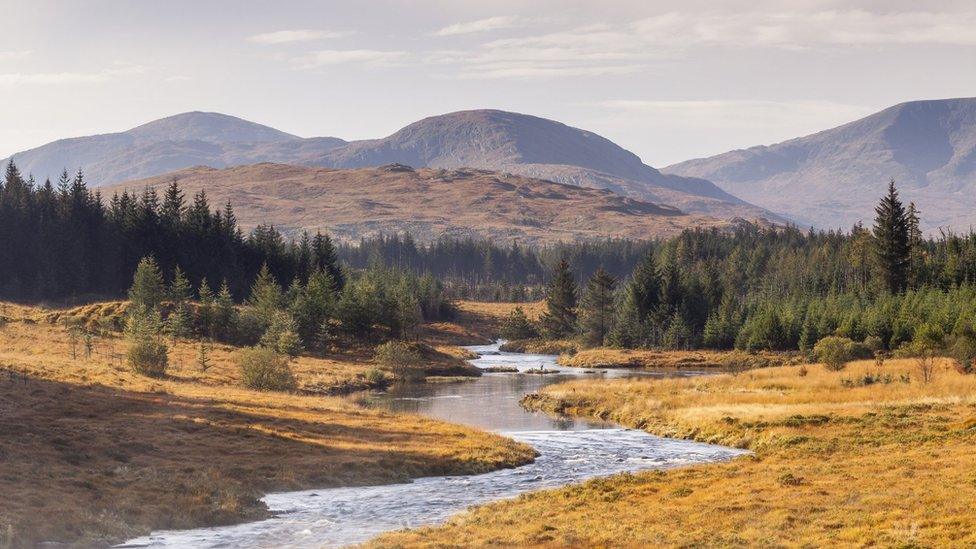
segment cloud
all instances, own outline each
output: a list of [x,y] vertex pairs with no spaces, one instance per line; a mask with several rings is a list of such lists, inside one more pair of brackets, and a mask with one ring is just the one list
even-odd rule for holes
[[33,50],[11,50],[7,51],[0,51],[0,60],[10,60],[23,59],[28,57],[33,54]]
[[350,31],[334,31],[302,29],[295,30],[284,30],[259,34],[248,37],[248,41],[256,43],[270,45],[294,43],[340,38],[355,34]]
[[697,46],[772,47],[803,48],[824,45],[858,46],[863,45],[934,44],[970,46],[976,45],[976,11],[959,13],[914,11],[908,12],[874,13],[863,10],[826,10],[813,12],[790,12],[700,13],[672,12],[639,20],[630,25],[634,36],[644,44],[686,47]]
[[408,57],[408,53],[404,51],[387,51],[359,49],[357,50],[322,50],[313,52],[294,58],[291,63],[298,69],[310,69],[330,65],[353,63],[372,67],[385,66],[392,66],[400,64]]
[[48,85],[69,84],[101,83],[119,80],[127,76],[141,75],[147,73],[149,68],[139,65],[120,64],[109,68],[94,72],[49,72],[27,73],[16,72],[12,73],[0,73],[0,84],[44,84]]
[[457,23],[444,27],[433,33],[434,36],[451,36],[475,33],[481,33],[500,29],[511,28],[517,25],[518,18],[511,16],[497,16],[473,21]]
[[[497,78],[542,79],[577,76],[595,76],[635,73],[648,70],[657,62],[681,55],[693,48],[772,48],[784,50],[806,50],[811,48],[921,44],[976,46],[976,11],[956,13],[914,11],[908,12],[874,13],[862,10],[820,10],[803,12],[672,12],[620,24],[596,23],[533,35],[490,40],[469,51],[429,53],[426,60],[433,64],[457,67],[448,76],[465,79],[490,79]],[[491,26],[487,20],[445,27],[439,33],[454,33]]]

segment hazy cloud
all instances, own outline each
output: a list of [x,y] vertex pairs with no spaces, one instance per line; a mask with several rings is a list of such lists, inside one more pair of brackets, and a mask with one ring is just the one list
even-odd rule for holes
[[120,65],[94,72],[48,72],[26,73],[19,72],[5,73],[0,73],[0,84],[65,84],[88,83],[100,83],[118,80],[125,77],[144,74],[148,71],[147,67],[136,65]]
[[436,36],[450,36],[474,33],[478,33],[501,29],[510,28],[517,25],[518,18],[511,16],[497,16],[473,21],[457,23],[444,27],[433,33]]
[[887,13],[874,13],[862,10],[828,10],[814,12],[748,13],[697,13],[673,12],[643,19],[631,24],[631,31],[641,43],[665,46],[721,46],[754,47],[768,46],[794,48],[810,47],[820,45],[944,44],[959,45],[976,45],[976,11],[957,13],[939,13],[919,11]]
[[322,50],[308,53],[293,59],[294,68],[305,69],[316,68],[329,65],[352,63],[375,67],[380,66],[393,66],[401,63],[408,55],[406,51],[385,51],[362,49],[355,50]]
[[7,51],[0,51],[0,60],[11,60],[22,59],[30,56],[34,52],[31,50],[11,50]]
[[281,44],[305,42],[345,37],[354,34],[349,31],[335,31],[303,29],[295,30],[284,30],[259,34],[248,37],[248,41],[256,43],[272,45]]

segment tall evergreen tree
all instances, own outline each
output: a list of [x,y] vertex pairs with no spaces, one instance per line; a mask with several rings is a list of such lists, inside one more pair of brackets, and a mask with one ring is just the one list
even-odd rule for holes
[[613,322],[616,279],[601,267],[588,281],[583,293],[580,305],[580,322],[584,340],[589,346],[599,346],[605,343],[612,327]]
[[540,325],[543,332],[548,338],[560,338],[569,336],[575,333],[577,325],[577,286],[569,263],[562,258],[556,266],[553,276],[547,288],[546,305],[546,310],[540,318]]
[[136,269],[133,279],[133,283],[129,291],[129,299],[133,306],[141,307],[147,310],[156,310],[165,297],[166,293],[164,282],[161,272],[155,260],[151,256],[142,259]]
[[909,223],[907,213],[899,198],[893,179],[889,184],[888,191],[875,209],[876,215],[873,231],[875,242],[875,253],[882,282],[885,288],[892,293],[899,293],[905,290],[908,282],[908,273],[910,258],[910,246]]

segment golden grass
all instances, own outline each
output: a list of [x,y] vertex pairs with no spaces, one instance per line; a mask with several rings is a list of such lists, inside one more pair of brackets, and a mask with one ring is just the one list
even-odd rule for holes
[[[67,330],[43,321],[50,312],[6,305],[4,316],[18,319],[0,326],[0,475],[0,545],[29,546],[38,541],[53,540],[94,546],[145,533],[154,528],[183,528],[258,518],[266,512],[256,497],[265,491],[391,482],[426,475],[478,473],[531,461],[534,450],[499,436],[419,417],[365,410],[342,398],[253,391],[240,387],[233,347],[216,345],[210,355],[211,368],[201,373],[196,364],[197,344],[181,343],[172,346],[170,371],[164,379],[150,379],[131,372],[121,358],[125,345],[116,334],[97,338],[91,358],[77,340],[74,359]],[[371,363],[337,355],[326,359],[302,357],[294,362],[295,375],[304,388],[356,379]],[[443,354],[452,365],[461,358]]]
[[746,369],[744,367],[762,367],[783,365],[796,359],[782,353],[756,353],[698,350],[693,351],[675,350],[642,350],[607,348],[593,348],[560,355],[558,359],[559,364],[570,367],[587,368],[683,368],[691,369],[708,368]]
[[889,360],[880,373],[893,381],[859,387],[846,383],[879,373],[872,362],[853,362],[842,372],[829,372],[819,365],[779,367],[699,378],[577,381],[552,386],[525,400],[528,406],[552,412],[606,418],[657,434],[746,447],[755,454],[726,463],[613,477],[488,505],[458,517],[445,526],[388,535],[375,542],[374,546],[656,546],[677,547],[974,546],[976,537],[976,377],[959,374],[943,362],[933,383],[921,384],[913,360]]

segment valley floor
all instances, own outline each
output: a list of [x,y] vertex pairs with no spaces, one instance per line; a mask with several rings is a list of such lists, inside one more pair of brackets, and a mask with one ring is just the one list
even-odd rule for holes
[[938,366],[933,382],[921,383],[915,360],[890,360],[880,368],[873,362],[855,362],[840,372],[829,372],[819,365],[784,366],[707,377],[668,379],[583,380],[550,386],[524,400],[524,405],[552,413],[604,418],[664,436],[699,440],[751,449],[753,454],[727,463],[612,477],[479,507],[441,527],[388,534],[372,544],[378,547],[533,546],[812,547],[835,546],[973,546],[976,538],[976,376],[957,373],[946,360]]
[[[210,354],[210,368],[201,372],[196,362],[197,343],[179,343],[172,346],[169,373],[161,380],[133,374],[123,362],[125,344],[117,334],[105,333],[93,342],[91,355],[55,321],[64,313],[6,304],[0,311],[0,412],[0,547],[32,545],[40,541],[65,541],[82,546],[105,545],[161,528],[185,528],[257,519],[267,515],[259,496],[269,491],[394,482],[420,476],[477,473],[531,462],[535,454],[530,447],[478,430],[412,416],[366,410],[345,399],[321,395],[358,387],[372,365],[366,350],[323,358],[301,357],[293,365],[302,395],[242,389],[233,358],[235,347],[216,345]],[[485,317],[465,311],[466,323],[425,327],[438,352],[434,367],[454,368],[460,362],[460,349],[447,344],[484,342]],[[102,314],[117,313],[118,305],[97,305]]]

